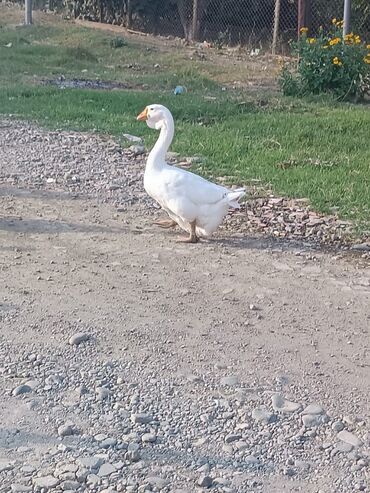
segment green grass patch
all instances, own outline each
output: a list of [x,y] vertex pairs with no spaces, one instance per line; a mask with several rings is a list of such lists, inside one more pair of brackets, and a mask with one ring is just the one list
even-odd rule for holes
[[[122,132],[143,136],[149,147],[158,135],[134,118],[147,104],[159,102],[168,106],[173,113],[177,125],[173,149],[186,156],[202,155],[203,161],[197,170],[202,174],[214,177],[227,176],[231,182],[246,183],[257,180],[277,193],[296,198],[307,197],[318,211],[329,212],[335,207],[342,218],[354,220],[364,231],[370,229],[370,150],[369,139],[370,117],[369,107],[338,103],[324,99],[296,100],[264,94],[262,102],[256,93],[222,91],[215,81],[207,77],[204,65],[185,59],[181,50],[171,53],[129,42],[114,48],[116,36],[67,24],[60,23],[52,28],[48,26],[16,29],[0,29],[0,112],[34,120],[48,127],[99,131],[119,136]],[[138,89],[130,91],[63,90],[38,85],[40,79],[60,77],[97,78],[127,83]],[[178,84],[186,85],[190,91],[182,96],[173,96],[173,89]]]

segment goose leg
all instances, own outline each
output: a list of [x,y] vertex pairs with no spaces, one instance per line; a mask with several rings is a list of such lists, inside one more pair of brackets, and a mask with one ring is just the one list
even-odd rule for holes
[[194,221],[190,223],[191,229],[190,234],[188,238],[181,238],[177,240],[178,242],[189,243],[196,243],[200,240],[199,239],[196,234],[196,220],[194,220]]
[[153,224],[157,225],[162,228],[167,229],[177,226],[177,225],[176,221],[169,219],[165,220],[157,220],[153,221]]

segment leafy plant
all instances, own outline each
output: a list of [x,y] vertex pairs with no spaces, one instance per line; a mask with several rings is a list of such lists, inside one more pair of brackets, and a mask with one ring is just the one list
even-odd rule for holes
[[110,40],[110,46],[113,48],[121,48],[127,46],[127,43],[125,39],[121,37],[115,37]]
[[333,19],[331,28],[326,32],[320,28],[318,37],[309,37],[307,28],[302,28],[300,38],[297,43],[292,43],[293,51],[298,57],[298,63],[295,68],[291,66],[284,66],[279,81],[281,89],[285,95],[296,95],[330,93],[334,93],[339,99],[360,98],[370,89],[370,45],[366,46],[359,36],[353,33],[343,36],[342,32],[343,22]]

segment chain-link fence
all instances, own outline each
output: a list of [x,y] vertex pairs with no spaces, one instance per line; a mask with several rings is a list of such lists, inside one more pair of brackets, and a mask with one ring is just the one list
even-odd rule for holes
[[[289,52],[289,41],[296,38],[301,26],[309,27],[312,33],[316,34],[320,26],[330,25],[332,18],[343,19],[344,0],[34,0],[34,2],[45,1],[51,10],[60,9],[66,10],[74,17],[122,25],[130,29],[158,35],[179,37],[189,41],[209,42],[216,46],[229,45],[239,45],[268,52],[274,46],[276,52]],[[370,42],[370,0],[351,0],[351,29]]]

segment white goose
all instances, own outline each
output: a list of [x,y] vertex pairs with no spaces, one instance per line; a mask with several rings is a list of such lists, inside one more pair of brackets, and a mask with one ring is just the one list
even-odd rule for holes
[[174,122],[170,111],[164,106],[157,104],[147,106],[138,116],[136,120],[145,121],[150,128],[160,130],[160,135],[148,157],[144,177],[144,187],[146,191],[168,214],[171,220],[156,222],[163,227],[171,227],[177,225],[189,233],[189,237],[179,240],[190,243],[196,243],[200,237],[208,237],[216,230],[223,220],[230,207],[235,208],[240,208],[238,201],[245,193],[245,189],[239,189],[232,191],[224,187],[210,182],[195,174],[166,163],[165,157],[174,135]]

